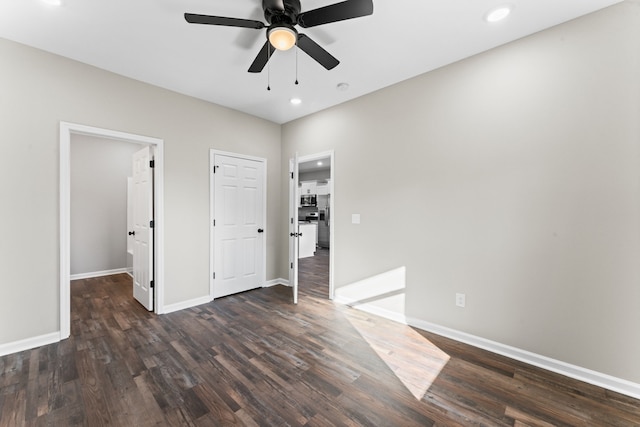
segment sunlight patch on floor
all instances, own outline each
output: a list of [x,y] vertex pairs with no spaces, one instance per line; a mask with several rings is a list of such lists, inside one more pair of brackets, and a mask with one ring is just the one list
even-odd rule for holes
[[429,389],[451,357],[445,353],[423,336],[409,326],[383,319],[374,318],[363,312],[355,311],[349,313],[347,317],[351,324],[360,334],[416,399],[421,400]]

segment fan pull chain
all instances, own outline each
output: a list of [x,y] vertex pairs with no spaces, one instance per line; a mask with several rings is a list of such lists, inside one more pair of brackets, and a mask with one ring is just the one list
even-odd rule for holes
[[267,43],[267,48],[268,46],[267,53],[267,58],[268,76],[268,81],[267,90],[269,91],[271,90],[270,85],[270,62],[269,60],[271,55],[270,54],[270,50],[271,44],[269,43]]
[[296,56],[295,60],[296,64],[296,72],[295,81],[295,85],[299,85],[298,78],[298,40],[296,37]]

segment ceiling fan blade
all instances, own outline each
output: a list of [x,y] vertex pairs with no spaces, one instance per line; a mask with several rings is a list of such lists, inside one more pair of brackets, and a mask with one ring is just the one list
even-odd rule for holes
[[310,38],[304,34],[299,34],[297,46],[303,51],[329,71],[330,70],[337,66],[340,62],[323,48]]
[[261,29],[265,27],[264,23],[260,21],[216,16],[185,13],[184,16],[187,22],[195,24],[201,24],[225,26],[249,28],[257,29]]
[[323,7],[305,12],[299,14],[297,19],[300,27],[307,28],[329,23],[366,16],[373,14],[373,0],[347,0],[342,2]]
[[269,44],[268,40],[263,46],[251,65],[248,70],[248,72],[253,73],[259,73],[263,70],[271,56],[274,54],[275,48]]

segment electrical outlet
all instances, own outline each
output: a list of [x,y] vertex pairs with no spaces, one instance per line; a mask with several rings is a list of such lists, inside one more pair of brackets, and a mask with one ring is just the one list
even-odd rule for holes
[[455,300],[456,306],[464,308],[466,303],[466,295],[462,293],[456,293],[456,298]]

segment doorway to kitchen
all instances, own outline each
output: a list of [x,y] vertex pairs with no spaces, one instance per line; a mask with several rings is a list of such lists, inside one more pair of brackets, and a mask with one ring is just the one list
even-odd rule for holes
[[333,299],[334,295],[333,270],[334,213],[334,203],[335,199],[333,174],[334,168],[334,151],[328,151],[298,158],[297,200],[298,242],[298,270],[294,273],[298,275],[298,286],[304,292],[318,297]]

